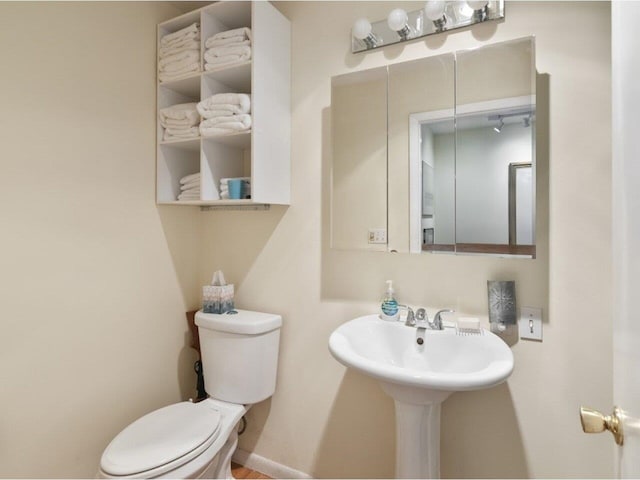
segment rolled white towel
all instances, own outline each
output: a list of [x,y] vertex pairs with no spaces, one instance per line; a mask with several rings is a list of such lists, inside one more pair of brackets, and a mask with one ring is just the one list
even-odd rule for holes
[[203,112],[210,110],[229,110],[234,112],[232,113],[250,113],[251,107],[251,99],[250,95],[242,93],[223,93],[214,95],[203,100],[197,104],[197,111],[203,116],[205,116]]
[[200,33],[200,25],[196,22],[181,29],[175,32],[170,33],[165,35],[161,38],[160,43],[163,46],[170,44],[172,42],[178,41],[183,38],[190,38]]
[[234,29],[220,32],[208,38],[205,43],[205,47],[209,48],[210,46],[215,45],[216,40],[217,41],[235,37],[244,37],[242,38],[252,41],[252,36],[251,29],[247,27],[241,27]]
[[178,104],[163,108],[159,110],[159,116],[161,125],[165,127],[171,126],[175,127],[186,126],[197,126],[200,122],[200,116],[197,110],[197,103],[193,102],[194,103],[188,103]]
[[252,120],[251,115],[247,114],[241,114],[237,115],[218,116],[208,119],[203,120],[200,125],[206,128],[219,126],[223,124],[238,122],[242,123],[245,129],[251,128],[252,124]]
[[192,182],[196,180],[200,181],[201,176],[200,172],[195,172],[197,173],[187,175],[187,176],[181,178],[179,182],[181,184],[186,184]]

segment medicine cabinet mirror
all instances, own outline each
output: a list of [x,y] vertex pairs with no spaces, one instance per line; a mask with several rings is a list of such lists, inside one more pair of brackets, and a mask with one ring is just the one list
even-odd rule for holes
[[535,208],[536,204],[535,117],[536,108],[534,38],[521,39],[333,77],[331,112],[332,136],[331,207],[331,248],[421,253],[460,253],[535,257]]

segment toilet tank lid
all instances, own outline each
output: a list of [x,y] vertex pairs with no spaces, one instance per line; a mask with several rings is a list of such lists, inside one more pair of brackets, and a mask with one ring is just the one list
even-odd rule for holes
[[211,330],[230,333],[251,335],[256,334],[262,334],[280,328],[282,324],[282,318],[280,315],[258,312],[236,309],[235,313],[215,314],[205,313],[198,311],[195,317],[195,322],[199,327]]

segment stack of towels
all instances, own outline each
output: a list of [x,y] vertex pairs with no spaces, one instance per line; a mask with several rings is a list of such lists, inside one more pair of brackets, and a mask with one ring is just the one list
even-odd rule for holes
[[164,129],[163,140],[176,140],[197,137],[199,136],[199,130],[198,126],[200,122],[200,116],[198,112],[196,103],[185,103],[171,106],[166,108],[160,109],[159,113],[160,123]]
[[197,110],[204,119],[200,124],[200,132],[202,136],[218,136],[250,131],[252,125],[251,110],[251,99],[250,95],[241,93],[224,93],[214,95],[204,100],[197,104]]
[[181,192],[178,196],[178,201],[195,201],[200,200],[200,183],[201,173],[195,173],[181,178],[180,183]]
[[221,32],[207,39],[205,45],[206,50],[204,55],[205,63],[205,70],[213,70],[225,66],[230,66],[234,64],[246,61],[251,59],[251,29],[244,27],[232,30]]
[[237,177],[233,178],[222,178],[220,181],[220,199],[229,199],[229,189],[228,184],[229,180],[235,179],[242,180],[242,187],[241,198],[244,199],[251,198],[251,181],[250,177]]
[[173,80],[186,75],[200,71],[200,27],[198,23],[193,23],[187,27],[175,32],[163,36],[160,40],[158,67],[159,71],[158,75],[161,82]]

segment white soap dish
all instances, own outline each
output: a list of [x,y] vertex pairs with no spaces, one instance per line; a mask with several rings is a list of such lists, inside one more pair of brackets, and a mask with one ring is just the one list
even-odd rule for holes
[[475,317],[458,317],[456,325],[456,331],[458,335],[483,335],[483,330],[480,325],[480,320]]

